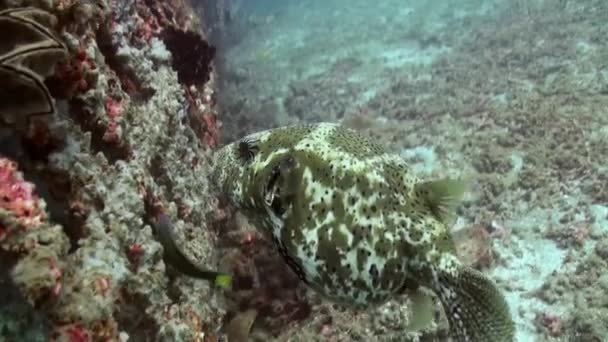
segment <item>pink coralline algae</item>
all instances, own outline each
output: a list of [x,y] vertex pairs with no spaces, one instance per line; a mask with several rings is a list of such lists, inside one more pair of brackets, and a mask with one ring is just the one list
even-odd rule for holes
[[219,143],[219,131],[217,125],[217,121],[215,115],[211,113],[205,113],[200,116],[202,120],[205,124],[205,131],[202,139],[204,144],[211,147],[216,147]]
[[562,335],[564,326],[563,325],[563,321],[556,315],[548,313],[542,313],[537,316],[537,320],[544,329],[547,334],[552,337],[558,337]]
[[193,86],[187,88],[186,97],[189,104],[188,116],[190,126],[204,145],[214,148],[219,144],[219,124],[214,109],[215,105],[215,101],[209,94],[201,93]]
[[15,256],[17,261],[12,272],[13,280],[29,302],[35,306],[41,305],[51,299],[59,296],[62,289],[63,272],[60,257],[67,252],[67,239],[56,226],[49,225],[46,219],[44,204],[34,192],[34,185],[24,180],[17,168],[17,164],[11,160],[0,156],[0,249]]
[[50,337],[50,341],[56,341],[79,342],[88,342],[92,340],[90,336],[90,332],[86,329],[80,324],[70,324],[63,326],[59,327]]
[[139,265],[140,259],[144,253],[145,252],[144,248],[141,244],[137,243],[132,243],[127,247],[126,252],[127,257],[131,264],[131,268],[135,271],[137,271]]
[[[42,213],[38,199],[33,190],[34,186],[30,183],[24,181],[18,172],[16,163],[8,159],[0,157],[0,209],[8,211],[15,217],[20,225],[24,227],[34,227],[40,224],[44,218],[44,214]],[[0,223],[0,242],[7,236],[7,228]]]
[[106,113],[108,119],[108,123],[106,131],[103,136],[103,140],[109,142],[114,142],[118,139],[116,130],[118,126],[118,122],[123,112],[123,108],[119,102],[111,98],[107,98],[105,103],[105,107]]
[[90,78],[90,74],[96,72],[97,67],[95,62],[87,55],[85,49],[80,46],[69,59],[58,64],[55,70],[55,74],[50,77],[46,82],[54,96],[61,98],[70,98],[75,95],[84,93],[91,88],[92,84],[88,78]]

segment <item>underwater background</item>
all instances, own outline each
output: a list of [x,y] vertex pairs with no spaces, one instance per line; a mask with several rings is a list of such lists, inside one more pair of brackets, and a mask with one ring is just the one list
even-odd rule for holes
[[[461,261],[486,273],[504,293],[516,325],[516,341],[608,341],[608,24],[608,3],[604,0],[448,0],[444,1],[382,0],[0,0],[0,341],[450,341],[446,318],[438,303],[429,322],[418,323],[407,295],[365,310],[333,304],[306,287],[291,270],[273,246],[241,213],[217,196],[209,179],[214,151],[223,145],[260,130],[300,123],[335,122],[359,131],[408,161],[412,172],[423,179],[466,178],[468,187],[452,232]],[[183,275],[163,259],[164,246],[156,229],[160,217],[169,219],[182,252],[202,268],[225,271],[234,278],[227,290]]]

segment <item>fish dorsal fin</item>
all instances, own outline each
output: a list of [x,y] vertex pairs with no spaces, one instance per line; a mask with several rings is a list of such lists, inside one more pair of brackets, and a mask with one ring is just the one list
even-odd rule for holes
[[417,194],[423,198],[425,203],[437,219],[447,224],[452,222],[456,215],[456,207],[462,200],[465,190],[465,182],[461,180],[451,179],[447,179],[425,182],[418,185],[416,187]]

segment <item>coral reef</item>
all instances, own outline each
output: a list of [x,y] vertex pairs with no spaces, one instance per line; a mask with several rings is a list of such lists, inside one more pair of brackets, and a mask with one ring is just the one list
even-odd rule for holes
[[[69,241],[60,226],[51,224],[45,211],[45,203],[34,192],[34,186],[23,179],[23,175],[18,171],[16,163],[6,158],[0,158],[0,255],[3,267],[11,266],[10,276],[14,281],[12,285],[19,291],[19,295],[5,298],[5,302],[10,302],[17,298],[22,302],[21,307],[27,303],[35,308],[43,308],[56,300],[62,291],[63,277],[65,270],[64,260],[67,254],[69,246]],[[6,319],[3,330],[12,333],[10,319]],[[11,285],[7,284],[4,288],[10,293]],[[10,315],[7,311],[2,315]],[[9,338],[12,336],[3,336]]]
[[15,283],[30,304],[37,307],[58,296],[62,289],[63,258],[66,256],[69,245],[67,237],[59,226],[50,224],[44,211],[45,205],[33,191],[34,186],[23,179],[22,175],[17,170],[17,164],[5,158],[0,158],[0,227],[0,245],[7,257],[11,255],[18,259],[12,272]]
[[169,26],[165,31],[163,40],[167,48],[173,55],[172,63],[173,67],[177,72],[179,81],[187,86],[205,84],[209,79],[210,69],[210,65],[215,53],[215,49],[198,34],[190,31],[183,31]]
[[[4,322],[0,338],[7,340],[30,340],[28,331],[38,331],[38,339],[59,341],[160,340],[214,341],[225,311],[221,298],[206,283],[167,275],[160,244],[156,242],[152,224],[158,209],[170,216],[189,256],[201,264],[214,264],[213,234],[207,223],[215,208],[205,176],[209,170],[210,150],[218,139],[210,55],[194,61],[182,48],[172,50],[163,42],[176,32],[196,39],[204,47],[211,49],[193,19],[182,14],[192,12],[187,3],[179,1],[77,1],[1,1],[0,8],[27,14],[17,17],[16,29],[41,27],[35,35],[15,36],[11,46],[2,47],[2,68],[27,65],[35,74],[38,92],[53,96],[55,100],[46,102],[45,113],[56,112],[44,123],[25,122],[19,130],[11,118],[4,120],[4,141],[12,141],[0,148],[0,175],[1,181],[0,226],[2,251],[3,283],[13,284],[24,298],[2,298]],[[3,56],[11,49],[27,46],[55,48],[62,59],[43,54],[17,61]],[[30,310],[33,325],[24,332],[11,318],[10,310]],[[180,78],[183,68],[199,68],[195,82],[187,82]],[[0,22],[3,34],[13,18],[2,11]],[[30,91],[23,103],[40,102]],[[2,111],[3,119],[18,113],[10,108]],[[35,25],[34,19],[50,24],[57,17],[55,26]],[[2,106],[9,98],[2,93]],[[36,64],[45,60],[44,68]]]

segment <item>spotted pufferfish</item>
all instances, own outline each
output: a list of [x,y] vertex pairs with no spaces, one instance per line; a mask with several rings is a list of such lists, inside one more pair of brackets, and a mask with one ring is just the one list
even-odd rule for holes
[[271,237],[288,264],[305,283],[328,299],[360,306],[383,303],[396,296],[406,288],[426,287],[436,293],[448,318],[451,333],[456,341],[513,341],[514,325],[506,302],[494,283],[481,273],[462,264],[457,258],[449,227],[454,208],[463,191],[462,182],[447,179],[425,182],[411,174],[405,161],[398,155],[389,153],[381,146],[353,130],[335,124],[321,123],[308,125],[282,127],[250,135],[219,149],[211,179],[251,221]]
[[252,134],[225,146],[216,152],[212,181],[249,220],[271,238],[291,269],[309,286],[331,301],[365,307],[383,303],[403,293],[404,288],[427,288],[434,292],[441,302],[450,326],[450,333],[455,341],[490,342],[514,341],[514,325],[506,302],[495,284],[481,273],[462,264],[457,258],[448,227],[464,187],[461,182],[447,179],[425,182],[412,175],[406,163],[400,156],[386,152],[383,147],[354,131],[336,124],[319,123],[315,124],[283,127]]

